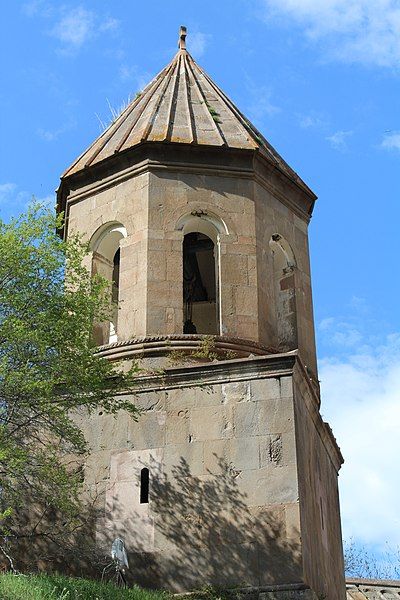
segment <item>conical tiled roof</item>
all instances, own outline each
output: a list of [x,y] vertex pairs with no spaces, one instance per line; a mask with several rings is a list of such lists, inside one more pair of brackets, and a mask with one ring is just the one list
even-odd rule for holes
[[101,162],[120,152],[125,151],[144,142],[161,142],[256,150],[260,150],[266,158],[302,187],[307,187],[262,135],[246,118],[224,93],[199,66],[185,48],[186,29],[182,27],[179,50],[172,61],[160,72],[103,133],[62,175],[62,179]]

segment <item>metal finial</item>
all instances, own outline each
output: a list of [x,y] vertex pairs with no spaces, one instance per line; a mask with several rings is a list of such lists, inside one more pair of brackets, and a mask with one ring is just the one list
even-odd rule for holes
[[180,34],[178,44],[179,49],[184,50],[186,49],[186,41],[187,29],[185,26],[181,26],[180,29]]

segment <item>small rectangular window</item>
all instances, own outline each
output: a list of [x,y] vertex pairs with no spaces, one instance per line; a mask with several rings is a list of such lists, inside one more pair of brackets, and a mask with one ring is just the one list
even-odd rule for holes
[[144,467],[141,471],[140,480],[140,502],[141,504],[148,503],[149,501],[149,469]]

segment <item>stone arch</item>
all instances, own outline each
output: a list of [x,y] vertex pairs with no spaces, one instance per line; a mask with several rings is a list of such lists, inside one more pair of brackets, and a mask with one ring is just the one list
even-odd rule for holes
[[121,240],[127,237],[127,232],[125,227],[119,222],[108,222],[99,227],[93,235],[89,243],[90,250],[93,252],[97,252],[111,260],[111,254],[114,248],[118,247]]
[[112,304],[112,319],[108,322],[95,325],[95,340],[100,345],[111,343],[118,341],[118,315],[120,264],[120,242],[128,236],[125,228],[120,222],[111,222],[103,225],[95,232],[90,241],[89,246],[92,252],[92,275],[99,274],[110,282],[110,300]]
[[193,210],[192,212],[186,213],[179,218],[176,223],[175,229],[184,232],[184,234],[196,231],[200,231],[211,238],[216,243],[219,236],[222,234],[228,235],[229,233],[225,220],[214,214],[208,211],[198,210]]
[[183,333],[220,334],[221,330],[220,289],[221,276],[220,259],[220,248],[221,236],[229,234],[225,222],[214,214],[207,211],[195,210],[185,214],[178,219],[175,229],[182,232],[183,236],[183,317]]
[[274,317],[275,329],[275,342],[278,350],[284,352],[298,348],[297,321],[296,298],[296,258],[290,245],[284,237],[277,233],[271,236],[269,244],[272,255],[273,271],[273,281],[275,304],[275,313]]

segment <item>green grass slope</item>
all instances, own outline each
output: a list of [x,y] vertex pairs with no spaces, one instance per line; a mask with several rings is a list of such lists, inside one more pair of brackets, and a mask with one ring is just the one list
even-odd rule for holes
[[172,597],[165,593],[146,590],[139,587],[128,589],[116,588],[112,583],[102,583],[79,578],[70,578],[57,575],[19,575],[5,574],[0,576],[0,600],[168,600]]

